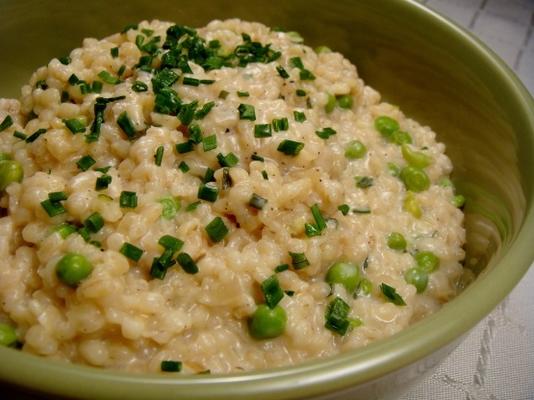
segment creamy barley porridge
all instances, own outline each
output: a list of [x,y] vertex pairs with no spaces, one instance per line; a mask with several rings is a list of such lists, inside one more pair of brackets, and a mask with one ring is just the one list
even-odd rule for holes
[[390,336],[432,313],[456,294],[456,284],[462,272],[464,234],[460,195],[456,196],[448,178],[453,167],[432,130],[408,118],[395,106],[380,101],[380,95],[359,78],[355,67],[339,53],[305,46],[298,34],[274,31],[264,25],[236,20],[215,21],[197,30],[159,21],[143,22],[102,40],[84,39],[83,46],[37,70],[22,91],[20,100],[0,99],[0,210],[0,340],[40,356],[129,371],[236,372],[298,363],[306,359],[333,355]]

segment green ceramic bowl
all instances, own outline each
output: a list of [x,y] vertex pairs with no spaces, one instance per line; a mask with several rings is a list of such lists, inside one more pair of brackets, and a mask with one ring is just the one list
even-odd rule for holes
[[237,375],[184,377],[152,375],[130,375],[51,361],[5,348],[0,349],[0,380],[14,390],[45,394],[52,398],[179,399],[248,399],[341,398],[362,399],[395,397],[442,360],[471,328],[486,315],[512,290],[534,259],[533,170],[531,164],[534,154],[534,101],[508,67],[478,40],[449,21],[414,1],[388,0],[331,1],[303,0],[281,1],[142,1],[72,1],[2,0],[0,19],[0,97],[18,96],[18,87],[29,78],[31,71],[53,57],[66,54],[87,36],[100,37],[118,31],[127,23],[156,18],[200,26],[212,19],[238,17],[299,31],[312,46],[324,44],[343,53],[355,63],[366,82],[381,92],[387,101],[400,105],[407,114],[434,128],[440,141],[445,142],[455,167],[454,179],[460,191],[467,196],[466,225],[468,236],[466,265],[479,276],[462,294],[434,315],[394,336],[362,349],[331,358],[312,361],[293,367]]

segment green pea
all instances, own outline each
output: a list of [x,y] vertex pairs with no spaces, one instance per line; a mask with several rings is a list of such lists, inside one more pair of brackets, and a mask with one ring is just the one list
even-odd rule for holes
[[433,253],[429,251],[421,251],[414,255],[415,260],[419,269],[424,272],[430,273],[438,269],[440,263],[440,259]]
[[11,155],[7,153],[0,153],[0,161],[7,160],[11,160]]
[[404,237],[401,233],[397,232],[392,232],[392,233],[388,235],[387,240],[388,247],[395,250],[404,250],[406,249],[407,243]]
[[416,218],[421,218],[422,214],[422,210],[418,201],[414,194],[412,192],[408,192],[407,196],[405,198],[403,203],[403,207],[404,211],[408,212],[414,216]]
[[23,178],[24,172],[21,165],[17,161],[13,160],[2,160],[0,163],[0,190],[5,190],[7,186],[13,182],[21,182]]
[[340,284],[344,286],[347,290],[350,293],[354,292],[360,281],[360,277],[359,270],[357,266],[351,263],[343,262],[337,262],[332,265],[327,272],[325,279],[327,283],[332,284]]
[[417,293],[423,293],[426,288],[428,284],[428,274],[417,267],[414,267],[407,270],[404,275],[406,283],[416,286]]
[[346,109],[351,109],[353,104],[353,98],[349,95],[343,95],[339,97],[338,96],[337,100],[339,107]]
[[68,253],[60,259],[56,265],[56,274],[59,279],[68,286],[75,287],[84,279],[90,275],[93,269],[92,264],[83,255],[74,253]]
[[386,116],[380,116],[375,119],[374,124],[375,127],[379,133],[389,140],[390,140],[394,132],[400,129],[398,122],[394,119],[390,117]]
[[404,131],[399,130],[392,133],[391,140],[392,142],[399,145],[406,144],[410,144],[412,143],[412,139],[410,134],[409,133]]
[[0,323],[0,345],[3,346],[7,346],[7,347],[15,345],[17,341],[17,335],[15,329],[11,326],[7,324],[3,323]]
[[357,140],[352,140],[354,141],[349,142],[345,148],[345,157],[349,159],[357,159],[361,158],[366,154],[367,150],[366,146],[361,142]]
[[278,305],[271,309],[267,305],[263,304],[257,308],[249,322],[249,329],[250,335],[256,339],[265,339],[274,338],[281,335],[284,332],[287,320],[287,316],[285,310]]
[[336,105],[336,98],[334,95],[330,94],[328,94],[328,98],[327,102],[325,106],[325,112],[327,113],[331,113],[334,109]]
[[432,163],[433,159],[426,154],[412,150],[407,144],[403,144],[401,148],[403,158],[407,161],[409,165],[421,169],[426,167]]
[[427,190],[430,186],[430,180],[425,172],[421,169],[410,166],[405,167],[401,170],[400,177],[404,184],[407,190],[415,192],[421,192]]
[[333,51],[328,47],[326,46],[319,46],[315,48],[315,52],[318,54],[325,53],[329,53]]
[[463,195],[459,194],[460,195],[455,195],[452,200],[452,204],[456,207],[460,208],[464,206],[465,204],[466,199]]
[[358,295],[363,296],[367,296],[371,294],[372,288],[372,282],[365,278],[362,278],[358,286]]

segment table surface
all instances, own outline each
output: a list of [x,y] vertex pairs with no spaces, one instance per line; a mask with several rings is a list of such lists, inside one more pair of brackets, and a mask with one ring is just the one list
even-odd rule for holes
[[[508,297],[486,318],[477,325],[462,344],[438,367],[436,371],[408,393],[399,400],[420,400],[424,399],[441,400],[461,399],[472,400],[534,400],[534,267],[531,267],[524,278]],[[514,69],[530,92],[534,95],[534,0],[420,0],[425,4],[473,32],[496,52]]]

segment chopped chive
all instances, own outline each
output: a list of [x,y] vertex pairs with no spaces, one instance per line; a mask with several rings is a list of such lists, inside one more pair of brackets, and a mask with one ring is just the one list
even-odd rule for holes
[[168,249],[175,253],[177,252],[183,247],[184,243],[183,241],[173,236],[169,235],[164,235],[158,240],[158,244],[162,246],[164,249]]
[[80,80],[75,74],[71,74],[69,78],[68,77],[68,82],[70,85],[74,85],[78,83]]
[[261,173],[264,180],[269,180],[268,174],[267,171],[263,170],[262,169]]
[[47,132],[47,130],[43,128],[40,128],[29,136],[29,137],[26,138],[26,142],[29,143],[31,143],[35,141],[42,135]]
[[294,111],[294,118],[296,122],[300,122],[301,123],[305,121],[306,121],[306,116],[304,112]]
[[191,274],[195,274],[199,272],[199,269],[197,265],[189,254],[185,253],[179,253],[176,259],[178,263],[186,273]]
[[69,101],[70,99],[70,97],[68,91],[63,90],[61,93],[61,102],[64,103]]
[[260,156],[256,153],[253,153],[251,156],[251,160],[257,161],[264,162],[264,158]]
[[117,119],[117,123],[127,136],[130,139],[134,138],[136,134],[136,131],[134,126],[126,111],[123,111],[119,116]]
[[295,92],[298,97],[304,97],[308,94],[307,93],[306,91],[301,89],[297,89],[296,92]]
[[175,146],[178,153],[182,154],[187,153],[193,151],[194,147],[194,142],[190,140],[189,140],[186,142],[180,143]]
[[304,147],[304,143],[287,139],[281,142],[277,148],[278,151],[291,156],[297,156]]
[[217,199],[219,190],[216,184],[212,182],[208,182],[208,183],[200,185],[197,193],[197,197],[202,200],[205,200],[211,202],[215,202]]
[[163,68],[162,70],[157,72],[155,76],[152,79],[152,88],[154,89],[154,93],[160,93],[164,88],[169,89],[172,84],[178,80],[178,74],[171,69],[167,68]]
[[178,114],[178,118],[180,119],[181,123],[185,125],[189,125],[191,123],[195,116],[195,112],[198,105],[198,101],[194,101],[192,102],[187,104],[183,104]]
[[127,24],[123,29],[121,32],[121,34],[125,34],[127,31],[132,30],[137,30],[138,28],[138,24]]
[[222,184],[222,189],[225,190],[226,190],[233,185],[233,181],[231,177],[230,172],[228,167],[224,167],[223,169]]
[[86,171],[93,166],[96,162],[93,157],[89,156],[91,155],[87,155],[82,157],[76,162],[76,163],[79,169],[83,171]]
[[277,266],[276,266],[274,270],[277,274],[278,273],[285,271],[289,269],[289,265],[287,264],[281,264]]
[[248,205],[259,210],[263,209],[266,204],[267,204],[268,200],[260,196],[255,193],[253,193],[250,199]]
[[202,132],[200,126],[197,124],[191,124],[188,128],[189,140],[193,142],[194,144],[198,144],[202,142]]
[[154,32],[154,30],[143,28],[145,29],[141,29],[141,32],[147,36],[148,37],[152,36]]
[[301,69],[299,75],[301,80],[315,80],[316,78],[314,74],[310,71],[306,69]]
[[49,199],[46,199],[40,203],[42,207],[47,213],[50,217],[52,217],[65,213],[66,211],[62,204],[59,202],[54,202]]
[[148,85],[147,85],[143,82],[139,81],[135,81],[132,85],[132,90],[136,92],[146,92],[148,89]]
[[96,212],[95,212],[89,216],[84,222],[84,226],[91,232],[96,233],[104,226],[104,220],[100,213]]
[[246,104],[240,104],[238,108],[240,120],[246,120],[255,121],[256,119],[255,110],[254,106]]
[[136,208],[138,203],[137,195],[135,192],[127,191],[122,191],[120,195],[119,204],[121,208]]
[[373,186],[374,182],[374,181],[372,177],[364,176],[357,176],[356,178],[355,176],[356,186],[359,188],[365,189],[370,187]]
[[195,119],[199,120],[204,118],[207,114],[208,115],[211,110],[215,105],[215,103],[214,101],[210,101],[210,102],[204,104],[200,110],[196,111],[194,118]]
[[304,66],[300,57],[292,57],[291,59],[290,57],[289,63],[291,67],[300,69],[304,69]]
[[53,202],[57,202],[65,200],[67,200],[68,196],[63,192],[62,191],[58,192],[52,192],[48,194],[48,198]]
[[184,77],[183,80],[182,84],[184,85],[195,86],[199,86],[200,82],[199,79],[194,78],[190,77]]
[[284,118],[277,119],[273,119],[272,124],[273,128],[275,132],[283,131],[287,131],[289,127],[289,123],[288,119],[284,117]]
[[212,182],[210,181],[215,181],[214,176],[214,172],[211,168],[207,167],[203,179],[203,183]]
[[250,95],[248,91],[237,91],[237,96],[240,97],[249,97]]
[[346,216],[350,210],[350,208],[347,204],[343,204],[339,206],[338,205],[338,209],[342,214]]
[[293,268],[297,270],[304,268],[310,265],[309,261],[306,257],[305,253],[299,253],[289,252],[290,258],[291,256],[292,264]]
[[173,251],[169,249],[166,249],[163,254],[159,257],[155,257],[153,260],[150,271],[150,275],[154,278],[159,279],[164,279],[168,268],[169,268],[176,263],[172,258],[173,254]]
[[98,75],[99,78],[106,83],[115,85],[121,82],[119,78],[117,77],[112,76],[108,71],[102,70],[104,71],[99,72]]
[[35,87],[44,90],[48,89],[48,84],[47,86],[46,80],[40,80],[36,82]]
[[343,300],[339,297],[337,297],[330,302],[325,313],[325,327],[330,330],[342,336],[346,334],[351,325],[349,320],[348,315],[350,311],[350,306]]
[[198,82],[200,82],[200,84],[210,85],[216,82],[214,81],[216,80],[210,79],[202,79]]
[[281,288],[278,279],[276,275],[272,275],[272,276],[268,278],[261,283],[261,289],[264,296],[266,305],[271,309],[272,309],[283,299],[284,293]]
[[77,231],[76,227],[68,223],[62,223],[54,228],[54,232],[56,232],[63,238],[61,239],[65,239],[73,233]]
[[405,302],[404,300],[397,292],[395,288],[388,285],[384,283],[380,284],[380,289],[382,293],[386,298],[386,299],[394,304],[399,306],[403,306],[407,304]]
[[162,372],[180,372],[182,368],[182,364],[180,361],[164,360],[165,361],[161,361],[160,368]]
[[183,161],[182,160],[178,166],[178,169],[184,173],[188,172],[190,169],[190,168],[186,162]]
[[217,154],[217,160],[218,160],[221,167],[233,167],[238,164],[239,160],[237,156],[231,152],[226,155],[226,156],[221,153]]
[[27,136],[27,135],[22,132],[18,131],[15,131],[13,134],[13,136],[17,138],[22,140],[26,140]]
[[353,213],[358,214],[370,214],[371,212],[372,211],[368,208],[353,208],[352,211]]
[[329,138],[331,136],[336,134],[337,133],[336,130],[333,129],[329,127],[325,127],[327,128],[323,128],[323,130],[319,131],[315,131],[316,135],[325,140]]
[[256,124],[254,128],[254,136],[257,138],[261,138],[270,137],[272,136],[271,125],[269,124]]
[[326,229],[326,223],[323,216],[322,215],[320,210],[318,204],[314,204],[311,208],[311,211],[316,223],[316,225],[321,231],[325,229]]
[[94,168],[95,171],[100,172],[104,174],[106,174],[111,168],[111,166],[105,166],[107,167],[102,167]]
[[195,201],[197,202],[190,203],[190,204],[186,206],[185,211],[188,212],[192,212],[196,210],[201,203],[200,201]]
[[216,243],[221,241],[230,232],[226,226],[223,221],[221,217],[216,217],[204,228],[211,240]]
[[87,82],[83,81],[79,81],[78,83],[81,94],[84,95],[91,92],[91,87]]
[[290,31],[286,33],[290,40],[294,43],[303,43],[304,41],[303,37],[297,32],[295,31]]
[[319,230],[317,226],[313,224],[307,223],[306,222],[304,226],[305,228],[305,233],[307,237],[321,236],[321,230]]
[[154,155],[155,163],[157,166],[161,166],[162,160],[163,160],[164,150],[164,145],[163,147],[162,145],[158,147]]
[[92,85],[91,86],[91,92],[96,93],[101,93],[103,86],[102,82],[98,81],[93,81]]
[[121,65],[121,66],[117,72],[118,77],[121,77],[124,73],[126,69],[126,66],[125,65]]
[[162,205],[162,212],[161,214],[162,218],[170,220],[174,218],[179,210],[181,205],[179,199],[170,196],[164,197],[157,201]]
[[290,77],[290,75],[288,73],[282,66],[278,65],[276,68],[277,71],[281,78],[286,79]]
[[204,152],[207,152],[217,148],[217,137],[216,135],[212,135],[210,136],[204,137],[202,140],[203,148]]
[[59,57],[58,59],[61,64],[66,65],[70,64],[71,62],[71,58],[68,56],[62,56],[64,57]]
[[108,188],[108,187],[112,180],[112,177],[109,175],[105,174],[101,176],[100,176],[96,179],[95,186],[95,190],[98,191]]
[[63,121],[66,127],[70,130],[72,134],[81,133],[85,132],[86,128],[85,123],[80,119],[67,119]]
[[119,55],[119,48],[117,47],[115,47],[110,49],[110,53],[113,58],[117,58]]
[[223,100],[226,99],[229,94],[229,92],[225,90],[221,90],[218,96],[218,98],[223,99]]

